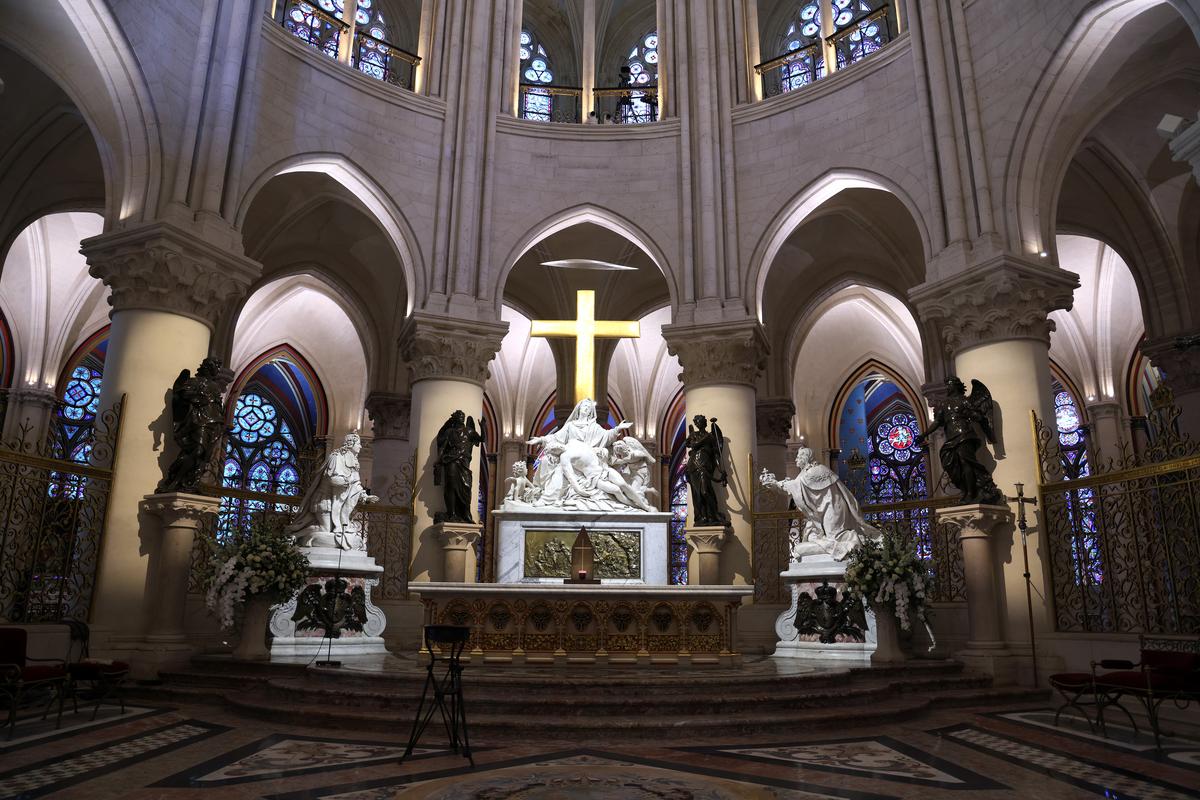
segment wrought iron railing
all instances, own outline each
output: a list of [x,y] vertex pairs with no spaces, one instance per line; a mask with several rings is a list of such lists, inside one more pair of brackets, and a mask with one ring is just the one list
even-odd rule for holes
[[[352,518],[360,527],[368,552],[384,569],[375,598],[389,600],[406,598],[408,594],[408,567],[414,516],[412,500],[414,465],[408,463],[390,483],[388,495],[378,503],[360,505]],[[216,553],[220,545],[246,535],[258,525],[274,528],[285,527],[300,511],[301,496],[274,494],[210,485],[204,493],[221,498],[220,510],[206,518],[194,542],[189,592],[204,593],[207,564]]]
[[656,84],[642,86],[606,87],[593,89],[594,108],[598,121],[607,124],[643,124],[655,122],[659,119],[659,92]]
[[275,3],[276,19],[288,33],[300,41],[334,59],[339,58],[342,40],[349,29],[348,24],[321,10],[316,5],[298,0]]
[[86,428],[86,442],[77,441],[72,453],[82,461],[63,457],[61,418],[54,414],[47,434],[33,442],[23,429],[16,440],[0,445],[0,618],[17,623],[45,622],[66,619],[88,619],[112,484],[112,470],[124,399],[96,416]]
[[582,89],[578,87],[560,86],[542,84],[520,83],[519,114],[520,118],[534,121],[566,123],[581,123],[582,103]]
[[384,40],[360,32],[355,35],[355,45],[352,65],[365,75],[405,89],[413,90],[416,67],[421,61],[420,57]]
[[[890,504],[865,504],[860,507],[864,518],[874,526],[912,544],[929,569],[928,602],[962,602],[966,599],[964,566],[961,545],[952,526],[935,522],[935,509],[954,506],[960,498],[942,494],[940,484],[935,497]],[[791,506],[790,498],[782,492],[756,485],[752,507],[753,533],[753,567],[756,602],[787,603],[789,598],[780,573],[788,568],[791,541],[802,536],[804,514]]]
[[755,66],[755,71],[761,78],[764,97],[771,97],[799,89],[825,76],[825,65],[822,44],[818,41],[759,64]]
[[1189,634],[1200,632],[1200,488],[1200,445],[1178,432],[1179,410],[1168,393],[1163,393],[1152,415],[1157,436],[1146,451],[1136,455],[1123,443],[1116,454],[1095,453],[1087,476],[1070,479],[1056,429],[1047,426],[1033,414],[1032,423],[1038,449],[1040,516],[1051,584],[1056,629],[1066,632]]
[[826,39],[834,50],[837,67],[839,70],[859,61],[877,51],[896,37],[895,18],[891,10],[891,2],[877,10],[863,14]]

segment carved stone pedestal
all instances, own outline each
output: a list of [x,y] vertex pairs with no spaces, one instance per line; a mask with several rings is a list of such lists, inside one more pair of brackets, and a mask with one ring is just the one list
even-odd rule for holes
[[435,535],[443,550],[443,582],[456,583],[475,583],[475,574],[468,574],[467,566],[468,562],[467,555],[468,551],[473,548],[481,536],[482,526],[477,523],[464,523],[442,522],[434,526]]
[[862,633],[864,641],[858,641],[844,629],[833,634],[834,642],[821,642],[819,634],[801,634],[795,625],[803,592],[816,601],[819,588],[827,586],[837,591],[832,599],[841,602],[845,581],[845,562],[836,561],[830,556],[810,556],[797,563],[793,562],[780,576],[790,589],[791,601],[789,607],[776,619],[775,628],[778,639],[773,657],[780,658],[829,660],[839,660],[868,663],[876,649],[876,624],[874,611],[866,610],[867,628]]
[[992,675],[1000,682],[1010,682],[1016,675],[1015,655],[1006,649],[1001,622],[997,586],[997,567],[993,549],[992,535],[996,528],[1013,523],[1014,515],[1007,505],[972,504],[938,509],[935,513],[936,522],[952,524],[957,529],[962,547],[966,589],[969,636],[966,649],[953,654],[956,659]]
[[[371,593],[384,569],[364,552],[314,547],[303,549],[311,567],[307,587],[286,603],[276,607],[271,617],[270,630],[274,637],[271,643],[271,660],[277,660],[328,655],[334,660],[347,656],[382,656],[387,654],[382,636],[387,621],[382,611],[372,603]],[[346,584],[342,591],[353,594],[357,589],[362,588],[364,603],[360,606],[353,601],[344,604],[347,613],[337,622],[345,624],[346,616],[362,612],[363,629],[359,631],[342,628],[338,637],[329,639],[321,625],[309,627],[304,624],[307,619],[315,620],[316,614],[305,617],[304,612],[316,591],[308,588],[314,585],[321,587],[320,597],[324,598],[336,579],[340,579]]]
[[722,549],[733,533],[727,526],[699,526],[690,528],[685,533],[686,540],[690,549],[696,553],[696,575],[689,574],[688,584],[696,585],[718,585],[720,581],[720,558]]

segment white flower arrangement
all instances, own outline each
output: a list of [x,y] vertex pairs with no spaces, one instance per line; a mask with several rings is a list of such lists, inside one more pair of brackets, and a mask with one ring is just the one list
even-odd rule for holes
[[929,630],[925,607],[928,567],[917,555],[914,547],[901,541],[898,537],[886,533],[880,540],[863,540],[849,554],[845,577],[847,591],[857,595],[874,605],[892,609],[904,631],[911,629],[914,618]]
[[277,603],[288,600],[305,586],[308,574],[308,562],[302,551],[297,547],[293,538],[278,531],[272,531],[261,525],[255,525],[247,538],[221,546],[213,556],[210,564],[212,575],[206,597],[207,606],[217,617],[222,627],[231,630],[237,627],[246,602],[251,597],[265,595]]

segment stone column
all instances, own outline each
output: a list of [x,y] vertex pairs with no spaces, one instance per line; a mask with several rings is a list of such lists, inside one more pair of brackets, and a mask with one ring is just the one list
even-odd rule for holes
[[1144,355],[1163,372],[1166,385],[1173,391],[1175,404],[1180,410],[1178,425],[1180,433],[1190,435],[1193,440],[1200,440],[1200,334],[1162,338],[1146,342],[1141,347]]
[[594,99],[593,90],[596,85],[596,29],[597,17],[596,0],[583,0],[582,8],[583,20],[583,30],[581,40],[580,83],[582,90],[580,110],[580,122],[586,122],[590,113],[594,108]]
[[778,476],[788,474],[788,441],[791,431],[795,407],[792,401],[785,397],[758,401],[756,405],[756,426],[758,453],[757,468],[765,468]]
[[998,601],[996,560],[991,542],[991,534],[996,528],[1011,525],[1013,521],[1013,514],[1007,507],[975,504],[940,509],[935,512],[937,523],[951,523],[958,531],[963,553],[969,625],[968,651],[1004,651],[1005,645]]
[[[720,492],[722,504],[729,516],[732,538],[722,552],[719,584],[753,584],[753,523],[750,510],[755,478],[748,473],[750,458],[757,450],[755,381],[765,365],[769,347],[758,321],[747,320],[733,323],[664,326],[663,333],[670,353],[679,357],[683,371],[681,376],[685,389],[685,403],[689,414],[716,417],[725,437],[726,463],[729,481],[728,490]],[[690,508],[688,529],[693,529]]]
[[366,409],[373,427],[371,489],[385,503],[393,503],[392,490],[402,474],[410,468],[413,451],[409,441],[411,399],[409,395],[378,391],[373,391],[366,399]]
[[154,665],[159,668],[186,664],[194,650],[188,643],[185,627],[185,613],[194,541],[206,515],[216,515],[220,505],[220,498],[173,492],[147,495],[140,505],[148,522],[146,529],[149,534],[157,525],[158,547],[150,568],[150,594],[154,599],[146,640],[154,656]]
[[7,393],[7,407],[4,413],[2,442],[8,444],[20,440],[33,447],[44,441],[49,428],[57,398],[56,393],[49,389],[27,386],[10,388]]
[[1094,403],[1086,405],[1089,421],[1088,429],[1094,467],[1099,465],[1095,461],[1106,462],[1111,459],[1120,461],[1126,449],[1131,456],[1133,452],[1129,446],[1129,437],[1124,434],[1126,424],[1123,411],[1119,403],[1111,401]]
[[[953,356],[957,375],[967,383],[976,378],[988,386],[995,404],[994,424],[997,433],[995,482],[1006,495],[1014,493],[1014,483],[1037,486],[1037,458],[1030,426],[1030,410],[1053,425],[1048,336],[1055,326],[1047,316],[1053,309],[1070,309],[1077,276],[1063,270],[1005,255],[971,267],[952,277],[918,287],[909,294],[922,317],[937,324],[947,353]],[[1002,567],[1000,594],[1003,636],[1011,649],[1027,655],[1030,649],[1028,614],[1019,539],[1010,523],[998,521],[991,533],[993,557]],[[1030,554],[1030,571],[1037,596],[1052,597],[1048,571],[1048,549],[1044,536],[1037,536]],[[1041,603],[1033,610],[1036,629],[1047,630],[1053,625],[1048,603]]]
[[689,529],[686,534],[686,540],[689,548],[695,555],[695,570],[689,570],[688,584],[701,585],[708,586],[721,584],[721,552],[730,537],[730,529],[723,527],[702,527]]
[[481,535],[481,530],[479,524],[442,523],[437,528],[436,536],[443,551],[443,571],[441,580],[446,582],[467,583],[475,583],[475,567],[474,548]]
[[140,501],[155,488],[176,451],[171,440],[172,422],[168,402],[170,388],[182,369],[195,370],[208,351],[213,320],[238,302],[261,267],[238,254],[219,249],[174,226],[159,221],[84,240],[81,246],[92,276],[100,279],[111,289],[112,320],[100,406],[107,409],[124,397],[123,414],[116,446],[112,484],[90,620],[97,633],[95,651],[113,653],[140,645],[160,599],[148,590],[150,562],[158,557],[159,541],[144,528]]
[[[410,582],[443,580],[444,571],[443,547],[437,536],[434,514],[445,509],[441,487],[433,484],[433,465],[437,456],[435,436],[454,410],[461,410],[480,424],[483,404],[483,387],[488,375],[488,364],[500,347],[507,325],[448,318],[416,311],[409,319],[400,337],[401,357],[410,365],[412,385],[410,439],[415,448],[416,462],[413,539],[411,553]],[[472,468],[472,497],[477,496],[480,449],[476,448]],[[465,573],[474,576],[475,556],[469,552],[466,556]]]

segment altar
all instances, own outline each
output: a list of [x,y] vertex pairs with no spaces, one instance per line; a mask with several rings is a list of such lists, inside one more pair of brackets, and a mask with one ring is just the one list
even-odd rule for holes
[[701,586],[476,584],[430,582],[410,585],[425,607],[425,624],[467,625],[473,630],[464,658],[488,664],[510,664],[516,666],[624,665],[631,666],[732,666],[741,662],[737,649],[737,613],[743,599],[753,594],[753,586]]

